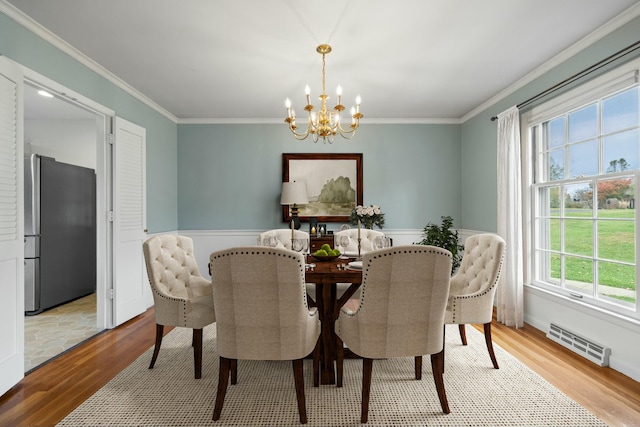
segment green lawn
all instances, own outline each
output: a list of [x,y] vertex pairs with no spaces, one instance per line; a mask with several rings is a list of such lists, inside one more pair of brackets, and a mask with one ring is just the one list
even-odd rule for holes
[[[633,220],[636,210],[628,209],[617,209],[615,210],[598,210],[597,230],[598,242],[598,275],[600,284],[625,289],[636,289],[635,276],[635,267],[601,260],[621,261],[631,263],[635,263],[635,228]],[[590,257],[594,255],[593,241],[594,229],[591,221],[580,220],[579,218],[590,218],[592,214],[591,210],[572,209],[566,216],[565,225],[565,252],[569,254],[581,255]],[[593,282],[593,262],[589,259],[566,256],[565,261],[565,279],[589,283]],[[550,224],[550,245],[552,250],[560,250],[560,219],[551,219]],[[560,256],[551,256],[551,277],[560,279]],[[629,219],[632,221],[620,221],[620,219]]]

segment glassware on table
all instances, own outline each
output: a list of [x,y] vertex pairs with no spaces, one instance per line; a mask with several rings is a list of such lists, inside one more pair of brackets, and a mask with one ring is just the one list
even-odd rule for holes
[[376,236],[374,240],[374,245],[375,249],[382,249],[390,247],[390,238],[387,236]]
[[299,252],[306,253],[307,241],[307,239],[301,238],[296,238],[292,239],[292,250]]
[[278,245],[278,240],[276,236],[267,236],[263,238],[263,245],[266,246],[274,248]]
[[350,236],[346,233],[342,234],[337,234],[335,238],[335,246],[340,247],[341,249],[341,253],[342,253],[346,252],[348,247],[350,243]]

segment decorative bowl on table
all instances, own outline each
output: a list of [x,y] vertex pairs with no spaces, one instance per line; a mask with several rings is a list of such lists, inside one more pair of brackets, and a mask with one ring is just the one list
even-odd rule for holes
[[311,254],[311,257],[319,262],[323,262],[330,261],[337,259],[340,255],[317,255]]

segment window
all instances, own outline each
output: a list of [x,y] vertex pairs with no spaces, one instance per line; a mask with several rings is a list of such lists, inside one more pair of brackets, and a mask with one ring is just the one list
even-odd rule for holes
[[638,198],[637,183],[640,177],[640,120],[638,74],[639,60],[586,84],[523,115],[523,127],[529,155],[527,161],[532,181],[528,187],[531,219],[530,242],[530,284],[610,311],[638,319],[638,218],[635,204]]

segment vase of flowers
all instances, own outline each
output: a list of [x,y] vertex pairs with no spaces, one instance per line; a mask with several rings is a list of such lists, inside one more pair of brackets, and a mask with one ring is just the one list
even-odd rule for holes
[[384,216],[379,206],[375,205],[364,206],[358,205],[351,211],[350,220],[351,224],[357,225],[359,219],[362,226],[366,228],[371,229],[376,226],[382,229],[385,221]]

